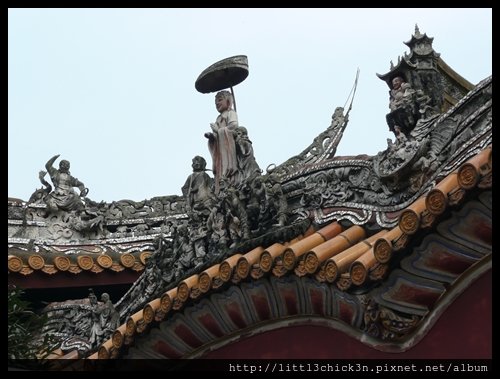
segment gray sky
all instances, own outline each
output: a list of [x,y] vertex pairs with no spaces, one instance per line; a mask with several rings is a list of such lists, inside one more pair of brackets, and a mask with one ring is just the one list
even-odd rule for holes
[[89,197],[95,201],[129,199],[137,201],[157,196],[178,194],[191,170],[191,159],[196,155],[203,155],[211,168],[211,160],[204,134],[217,116],[213,94],[201,94],[194,89],[195,80],[204,69],[219,60],[236,55],[247,55],[249,64],[249,77],[234,88],[240,124],[248,129],[257,161],[263,170],[271,163],[279,164],[306,148],[318,134],[328,127],[335,107],[344,105],[359,67],[360,77],[349,123],[336,155],[374,154],[386,148],[386,138],[391,137],[384,118],[388,110],[388,86],[375,75],[387,73],[390,62],[409,50],[403,43],[411,38],[416,22],[421,32],[434,38],[434,48],[453,69],[474,84],[492,74],[492,10],[485,9],[8,9],[8,195],[26,200],[40,184],[38,174],[48,159],[57,154],[71,162],[71,173],[90,189]]

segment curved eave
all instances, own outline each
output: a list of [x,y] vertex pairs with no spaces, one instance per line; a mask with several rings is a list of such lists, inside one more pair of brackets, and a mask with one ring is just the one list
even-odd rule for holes
[[418,42],[423,41],[421,40],[428,41],[430,45],[431,44],[432,44],[434,38],[433,37],[429,37],[425,34],[427,33],[421,34],[420,33],[416,36],[417,35],[412,35],[411,39],[408,41],[403,43],[411,49],[413,49],[413,46]]
[[68,273],[75,275],[85,272],[100,274],[104,272],[108,272],[119,273],[123,271],[143,272],[147,258],[152,254],[152,250],[141,250],[123,253],[112,251],[105,253],[96,253],[89,249],[78,250],[78,248],[60,247],[58,252],[54,251],[48,252],[37,249],[37,251],[13,247],[8,249],[8,271],[10,275],[23,276],[29,276],[37,272],[43,273],[49,275]]
[[384,74],[376,74],[380,79],[386,82],[389,88],[393,88],[391,83],[392,79],[400,74],[402,74],[405,72],[416,69],[417,66],[409,61],[404,55],[403,58],[399,61],[397,65],[388,72]]
[[[238,288],[244,279],[256,284],[260,280],[271,280],[284,302],[281,306],[288,307],[286,297],[295,286],[278,288],[282,282],[297,283],[307,276],[310,285],[330,288],[349,302],[348,289],[353,286],[381,282],[380,289],[374,296],[380,304],[399,310],[403,309],[423,319],[416,331],[418,338],[414,335],[387,348],[391,351],[403,351],[415,344],[455,297],[477,277],[491,266],[491,199],[483,200],[480,206],[485,209],[483,217],[484,228],[480,230],[475,229],[470,233],[479,233],[490,242],[490,246],[481,247],[476,259],[469,259],[460,275],[444,274],[445,282],[452,278],[456,285],[447,289],[439,281],[431,285],[432,279],[419,279],[414,283],[416,293],[425,291],[425,299],[433,298],[431,303],[420,304],[418,299],[412,298],[408,306],[397,302],[398,293],[405,285],[406,277],[414,275],[412,270],[423,270],[410,261],[405,263],[410,269],[399,276],[400,269],[393,271],[388,280],[384,280],[390,268],[390,261],[411,247],[414,236],[421,235],[420,230],[442,225],[446,228],[455,227],[454,233],[460,235],[460,220],[466,218],[466,223],[474,223],[475,228],[480,227],[474,218],[474,209],[467,208],[466,195],[474,190],[480,193],[491,189],[492,179],[491,145],[466,162],[401,212],[398,225],[391,229],[386,229],[367,238],[363,228],[356,226],[344,230],[334,221],[316,232],[312,231],[289,243],[257,248],[243,254],[235,254],[219,264],[186,279],[175,288],[152,300],[140,311],[130,316],[125,324],[121,325],[90,359],[104,359],[120,357],[125,346],[132,344],[136,335],[148,332],[153,321],[159,322],[172,319],[190,298],[198,300],[206,299],[210,296],[219,296],[226,303],[230,300],[222,295],[214,295],[223,284],[231,282]],[[440,219],[448,207],[462,205],[462,211],[450,222]],[[339,314],[338,317],[349,325],[354,335],[360,324]],[[171,357],[186,357],[194,354],[195,348],[178,353],[172,353]],[[359,337],[364,343],[371,344],[369,338]],[[220,336],[211,339],[209,344],[216,343]],[[384,348],[379,341],[373,347]],[[188,335],[180,338],[192,340],[192,336]],[[186,316],[179,316],[172,322],[176,322]],[[411,256],[421,254],[415,249]]]

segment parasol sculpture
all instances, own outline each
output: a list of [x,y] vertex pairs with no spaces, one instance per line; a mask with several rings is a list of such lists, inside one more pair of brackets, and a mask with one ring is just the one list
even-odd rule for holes
[[201,93],[209,93],[214,92],[228,88],[230,88],[233,100],[235,111],[237,111],[233,87],[245,80],[248,75],[248,60],[246,55],[238,55],[221,60],[211,65],[200,74],[195,83],[196,90]]

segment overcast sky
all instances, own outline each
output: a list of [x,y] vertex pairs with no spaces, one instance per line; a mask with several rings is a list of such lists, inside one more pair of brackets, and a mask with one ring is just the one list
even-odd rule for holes
[[373,155],[386,148],[386,138],[391,137],[384,118],[388,110],[388,86],[375,75],[389,72],[390,60],[396,63],[399,55],[409,51],[403,42],[409,41],[417,23],[422,33],[434,38],[434,48],[453,69],[474,84],[491,75],[492,69],[492,9],[8,9],[8,195],[26,200],[40,185],[38,174],[48,159],[57,154],[71,162],[71,173],[91,189],[88,196],[95,201],[128,199],[140,201],[151,197],[178,194],[191,170],[191,158],[201,154],[212,167],[205,134],[218,115],[214,105],[214,94],[200,94],[193,85],[203,69],[222,59],[236,55],[247,55],[249,64],[249,77],[234,88],[240,124],[248,129],[257,161],[263,170],[271,163],[279,164],[306,148],[316,136],[328,127],[335,107],[344,106],[359,66],[360,76],[349,124],[337,151],[338,156],[365,154]]

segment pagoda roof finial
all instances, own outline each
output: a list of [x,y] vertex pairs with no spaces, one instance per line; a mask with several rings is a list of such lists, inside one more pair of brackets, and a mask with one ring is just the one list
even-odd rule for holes
[[415,32],[411,37],[410,41],[403,43],[410,48],[412,55],[414,51],[415,53],[415,49],[422,50],[417,52],[422,55],[430,54],[433,51],[432,46],[433,38],[427,36],[426,33],[421,33],[417,23],[415,26]]

